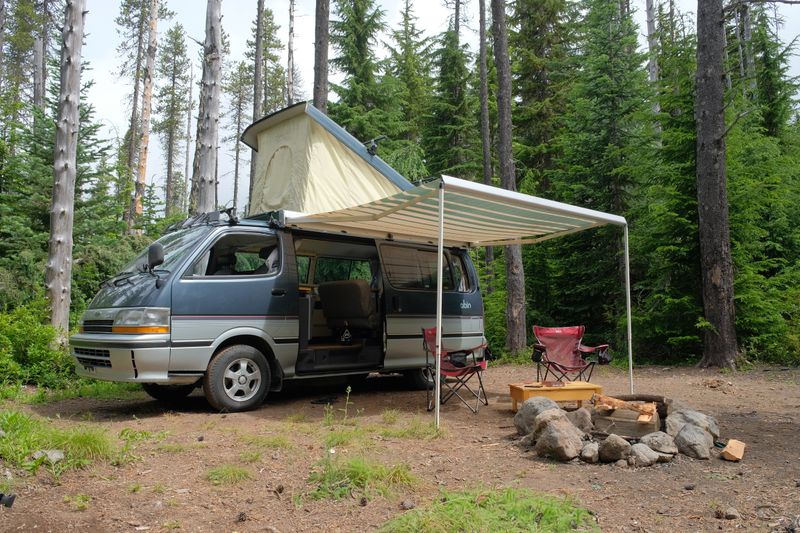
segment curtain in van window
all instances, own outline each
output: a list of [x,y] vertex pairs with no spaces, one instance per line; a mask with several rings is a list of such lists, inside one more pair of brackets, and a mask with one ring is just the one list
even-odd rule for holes
[[[436,290],[437,284],[437,252],[391,245],[382,245],[381,252],[385,271],[391,285],[396,289]],[[453,277],[449,263],[447,261],[444,266],[443,290],[454,290]]]

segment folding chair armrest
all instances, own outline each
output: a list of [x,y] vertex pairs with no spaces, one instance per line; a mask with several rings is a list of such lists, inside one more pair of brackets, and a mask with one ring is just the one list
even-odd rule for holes
[[582,358],[585,359],[591,355],[596,355],[599,363],[602,364],[606,364],[610,362],[611,358],[609,351],[609,344],[605,344],[594,347],[580,345],[578,348]]
[[543,359],[544,355],[546,352],[546,347],[541,344],[533,344],[532,360],[533,362],[540,363]]

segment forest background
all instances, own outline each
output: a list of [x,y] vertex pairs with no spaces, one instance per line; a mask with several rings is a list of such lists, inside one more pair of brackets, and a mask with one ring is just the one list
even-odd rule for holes
[[[625,216],[630,222],[636,362],[696,362],[702,353],[703,334],[710,326],[703,314],[697,216],[695,93],[697,39],[693,15],[685,2],[647,1],[651,16],[646,16],[644,3],[621,0],[517,0],[507,4],[512,80],[516,188],[527,193]],[[183,28],[203,10],[161,0],[156,17],[150,17],[150,0],[102,3],[103,18],[88,12],[79,139],[71,316],[73,327],[101,282],[193,207],[189,182],[201,60],[197,36]],[[727,177],[740,366],[759,361],[797,363],[800,359],[800,138],[792,34],[788,36],[783,16],[798,18],[798,8],[777,2],[726,1],[725,50]],[[369,0],[334,0],[331,6],[331,117],[363,141],[385,135],[378,153],[412,181],[443,173],[482,182],[485,160],[493,183],[498,183],[496,92],[491,36],[487,37],[490,158],[482,152],[476,1],[454,0],[434,8]],[[0,380],[56,385],[72,377],[72,363],[65,351],[54,346],[43,285],[48,245],[61,27],[64,7],[60,0],[0,0],[0,369]],[[588,341],[610,341],[624,354],[624,306],[618,229],[602,229],[523,248],[526,323],[550,325],[587,324]],[[216,203],[246,210],[250,152],[235,141],[253,117],[253,79],[256,54],[255,2],[229,2],[223,22],[223,112]],[[292,2],[269,5],[263,13],[261,108],[263,115],[310,96],[305,81],[313,79],[309,31],[302,38],[303,15],[292,33],[280,28]],[[475,250],[486,301],[487,338],[496,349],[506,344],[504,250]],[[144,117],[146,56],[153,54],[152,116]],[[135,178],[144,164],[145,187],[138,194],[142,212],[137,212]],[[156,46],[149,48],[149,25],[156,18],[158,26]],[[309,2],[299,2],[300,13],[311,19]],[[93,65],[91,49],[106,51]],[[116,64],[107,64],[113,46]],[[93,41],[93,31],[107,37]],[[152,140],[142,134],[152,126]]]

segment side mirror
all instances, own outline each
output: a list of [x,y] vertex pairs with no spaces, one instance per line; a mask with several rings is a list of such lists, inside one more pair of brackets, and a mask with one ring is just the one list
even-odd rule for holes
[[163,245],[157,242],[150,245],[148,249],[148,268],[151,270],[160,265],[164,262],[164,252]]

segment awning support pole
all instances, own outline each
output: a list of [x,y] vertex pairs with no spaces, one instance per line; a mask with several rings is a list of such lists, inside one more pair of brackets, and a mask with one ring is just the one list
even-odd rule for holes
[[634,394],[633,373],[632,338],[632,322],[631,299],[630,265],[629,254],[629,235],[628,224],[624,225],[624,250],[625,272],[626,303],[627,319],[627,343],[628,355],[629,377],[630,393]]
[[440,410],[441,388],[440,374],[441,368],[442,326],[443,273],[444,251],[443,247],[444,239],[444,184],[440,182],[438,194],[439,206],[438,249],[437,286],[436,313],[436,326],[435,373],[433,377],[434,381],[435,405],[435,426],[438,430],[440,426]]

